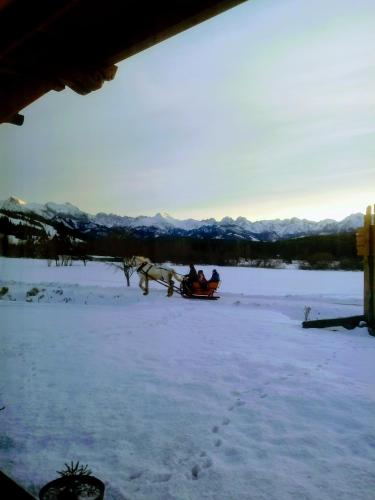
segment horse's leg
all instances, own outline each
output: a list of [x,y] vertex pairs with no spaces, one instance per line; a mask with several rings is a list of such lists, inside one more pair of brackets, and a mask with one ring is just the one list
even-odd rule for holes
[[[148,278],[142,275],[140,278],[139,286],[143,292],[143,295],[147,295],[148,293]],[[145,286],[142,285],[145,284]]]
[[173,295],[173,289],[174,281],[172,279],[172,275],[170,274],[168,278],[169,278],[168,281],[169,286],[168,287],[167,296],[169,297]]
[[172,280],[169,284],[167,295],[169,297],[173,295],[173,287],[174,283]]

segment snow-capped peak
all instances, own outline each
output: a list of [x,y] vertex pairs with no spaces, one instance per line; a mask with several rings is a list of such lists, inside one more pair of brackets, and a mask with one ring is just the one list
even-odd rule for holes
[[234,222],[234,220],[230,217],[226,216],[225,218],[224,216],[220,222],[225,225],[226,224],[233,224]]
[[62,215],[76,217],[86,216],[86,214],[77,207],[68,202],[62,204],[58,204],[53,202],[47,202],[46,204],[32,203],[28,203],[23,200],[13,196],[0,203],[0,209],[13,212],[34,213],[49,219],[57,215]]
[[158,212],[155,216],[155,217],[159,217],[165,219],[171,219],[175,220],[174,219],[169,213],[165,212]]
[[10,196],[8,200],[11,204],[12,203],[19,205],[26,205],[26,201],[23,200],[19,198],[12,196]]
[[1,203],[0,207],[4,210],[18,210],[27,205],[27,203],[23,200],[14,196],[10,196],[10,197],[2,202]]
[[78,216],[87,215],[83,212],[77,207],[68,202],[62,203],[64,204],[59,204],[52,202],[47,202],[45,205],[46,210],[51,213],[56,214],[62,214],[67,215]]

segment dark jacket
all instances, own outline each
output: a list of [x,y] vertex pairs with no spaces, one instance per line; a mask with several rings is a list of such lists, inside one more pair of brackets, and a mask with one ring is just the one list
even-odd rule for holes
[[212,275],[209,281],[212,282],[219,282],[220,280],[220,278],[219,273],[215,270],[213,270]]
[[189,274],[186,275],[187,280],[191,282],[193,282],[198,281],[198,277],[196,269],[195,269],[193,265],[192,267],[191,265]]

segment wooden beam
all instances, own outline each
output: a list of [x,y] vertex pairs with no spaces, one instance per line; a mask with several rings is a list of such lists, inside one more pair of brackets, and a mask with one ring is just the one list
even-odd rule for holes
[[43,79],[36,79],[32,78],[26,79],[21,79],[17,78],[13,83],[11,87],[0,88],[0,123],[8,123],[19,113],[14,110],[21,110],[45,94],[52,90],[61,90],[65,87],[62,84],[47,78]]
[[17,114],[15,115],[9,119],[8,119],[7,123],[13,124],[19,126],[21,126],[24,122],[24,116],[20,114]]
[[[37,25],[32,25],[30,29],[23,33],[23,35],[13,40],[0,51],[0,60],[3,59],[19,47],[26,43],[37,34],[47,30],[50,25],[58,21],[62,17],[66,15],[70,10],[78,4],[82,0],[67,0],[64,2],[59,2],[55,3],[51,2],[49,6],[52,12],[49,12],[45,6],[45,10],[47,13],[46,17],[41,19]],[[34,11],[37,11],[37,6],[34,4]],[[7,4],[17,3],[11,1]],[[43,14],[45,11],[39,11]],[[31,3],[31,8],[33,7]],[[62,4],[60,8],[60,4]]]
[[[129,46],[114,53],[105,60],[111,64],[115,64],[137,53],[146,49],[201,23],[226,11],[242,3],[244,3],[248,0],[219,0],[215,2],[209,1],[206,8],[195,9],[197,12],[187,15],[181,20],[163,27],[155,25],[153,30],[148,33],[146,37],[140,37]],[[192,11],[194,11],[194,2],[191,2]],[[145,16],[147,16],[147,3],[145,9]],[[178,8],[182,5],[177,3]],[[206,2],[200,2],[201,4]]]
[[360,315],[356,316],[344,317],[339,318],[329,319],[314,320],[310,321],[304,321],[302,324],[303,328],[321,328],[337,326],[342,326],[347,329],[353,329],[358,326],[361,322],[366,320],[364,315]]
[[62,0],[34,2],[26,2],[15,0],[8,0],[0,11],[0,122],[9,122],[25,107],[51,90],[60,90],[66,86],[83,95],[100,88],[104,82],[112,79],[116,72],[116,63],[170,37],[242,3],[247,0],[182,0],[175,2],[168,0],[160,0],[144,4],[135,0],[124,2],[109,0],[105,3],[101,0]]
[[72,90],[81,95],[85,95],[93,91],[95,91],[101,88],[105,81],[113,80],[117,71],[117,66],[113,65],[111,66],[88,68],[87,69],[83,68],[75,70],[68,70],[65,75],[60,78],[60,81],[65,85],[71,88]]

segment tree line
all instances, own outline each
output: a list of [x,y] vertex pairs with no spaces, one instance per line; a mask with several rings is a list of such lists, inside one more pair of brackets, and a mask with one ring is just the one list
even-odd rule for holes
[[[4,233],[0,240],[0,251],[3,256],[53,258],[58,254],[81,255],[97,255],[113,257],[129,257],[133,255],[147,256],[154,262],[171,262],[177,264],[199,263],[217,265],[237,265],[245,261],[269,262],[272,258],[288,262],[295,260],[304,261],[307,269],[327,269],[336,261],[341,269],[361,269],[362,259],[356,256],[355,233],[341,233],[329,235],[310,236],[271,242],[263,242],[239,240],[193,239],[184,237],[172,238],[171,237],[147,239],[136,238],[119,230],[115,230],[108,234],[85,236],[85,241],[77,241],[77,234],[65,227],[59,228],[59,233],[50,239],[41,229],[20,224],[16,227],[16,231],[4,220],[0,217],[0,233]],[[10,228],[21,241],[16,246],[7,238]]]

